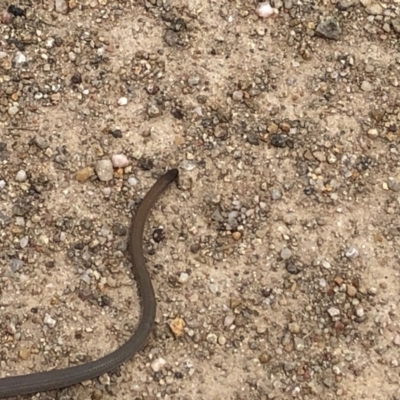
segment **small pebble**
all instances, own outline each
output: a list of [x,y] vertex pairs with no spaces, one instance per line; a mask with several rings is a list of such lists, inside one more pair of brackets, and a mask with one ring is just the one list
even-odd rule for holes
[[303,339],[299,337],[295,337],[294,340],[295,349],[298,351],[303,351],[305,347],[305,344]]
[[327,161],[329,164],[333,164],[336,163],[337,159],[337,158],[334,154],[330,153],[329,153],[327,157]]
[[130,162],[128,158],[123,154],[117,154],[112,156],[112,163],[114,168],[123,168],[129,165]]
[[181,283],[185,283],[187,282],[189,278],[189,274],[188,274],[184,272],[182,272],[179,277],[179,282]]
[[27,360],[30,356],[31,355],[31,351],[29,349],[23,348],[21,349],[20,349],[19,353],[19,357],[23,360]]
[[169,327],[176,337],[180,337],[183,336],[184,332],[185,325],[186,325],[184,320],[183,319],[178,317],[169,323]]
[[130,176],[127,181],[130,186],[136,186],[138,184],[138,180],[135,177],[131,176]]
[[189,160],[184,160],[180,163],[180,167],[185,170],[187,171],[191,171],[197,168],[197,162]]
[[261,36],[265,36],[266,32],[266,28],[264,27],[257,27],[256,29],[256,33],[260,36],[263,37]]
[[17,52],[15,55],[14,60],[13,59],[15,67],[20,67],[24,64],[25,64],[27,60],[26,56],[22,53],[21,52]]
[[295,275],[300,273],[302,269],[300,264],[297,262],[290,260],[287,262],[286,263],[286,270],[291,274]]
[[91,167],[85,167],[81,169],[76,173],[75,177],[78,182],[83,182],[87,180],[92,176],[95,174],[94,169]]
[[214,283],[212,283],[209,285],[209,289],[211,293],[216,294],[218,291],[218,285]]
[[343,278],[339,276],[337,276],[334,278],[334,282],[339,286],[342,285],[343,281]]
[[218,222],[222,222],[224,219],[224,218],[221,213],[219,209],[215,209],[213,213],[211,215],[211,219]]
[[333,371],[335,375],[340,375],[342,374],[342,370],[341,372],[339,365],[335,365],[332,367],[332,371]]
[[56,320],[52,318],[49,314],[45,314],[44,321],[45,324],[51,328],[53,328],[55,326],[56,322]]
[[263,2],[259,3],[256,9],[256,14],[262,18],[267,18],[272,16],[273,14],[274,16],[275,11],[268,2]]
[[0,180],[0,190],[1,190],[6,186],[6,182],[4,180]]
[[202,115],[203,117],[203,112],[201,107],[195,107],[193,110],[194,113],[201,117]]
[[71,51],[71,52],[68,53],[68,57],[71,62],[75,62],[77,57],[75,53]]
[[338,9],[342,11],[344,11],[353,6],[357,4],[358,2],[358,0],[340,0],[337,4]]
[[22,170],[21,170],[17,172],[16,177],[16,181],[22,182],[26,181],[27,177],[27,175],[26,171]]
[[80,277],[81,281],[85,282],[88,285],[90,285],[91,281],[91,279],[87,272],[85,271]]
[[107,285],[112,288],[115,288],[117,284],[116,280],[114,278],[110,277],[108,277],[107,280]]
[[270,142],[273,147],[282,148],[283,148],[287,147],[290,143],[290,141],[286,135],[280,134],[272,134],[270,137]]
[[48,48],[52,48],[54,46],[55,40],[55,39],[51,37],[52,38],[48,38],[45,43],[45,46]]
[[18,332],[17,331],[16,327],[14,323],[10,322],[7,326],[6,324],[6,332],[12,335],[14,335]]
[[150,105],[147,110],[147,115],[148,113],[149,117],[153,118],[157,117],[161,115],[161,111],[158,107],[154,105]]
[[269,362],[271,358],[271,357],[268,353],[264,352],[260,354],[258,358],[261,364],[265,364]]
[[[391,22],[392,27],[394,31],[398,34],[400,34],[400,17],[399,17],[392,19]],[[400,64],[399,60],[398,63],[399,64]]]
[[213,333],[209,333],[211,334],[208,334],[206,338],[207,342],[212,344],[216,344],[218,339],[217,335]]
[[238,102],[242,101],[243,97],[243,92],[240,90],[238,91],[233,92],[232,97],[233,100],[237,102]]
[[40,149],[44,150],[48,148],[49,146],[50,145],[48,140],[44,137],[39,136],[34,139],[34,144]]
[[378,291],[379,290],[375,287],[369,287],[367,291],[369,295],[373,296],[377,295]]
[[380,135],[379,134],[378,130],[373,128],[374,129],[369,129],[367,133],[367,135],[371,138],[376,138]]
[[23,264],[24,264],[22,260],[16,259],[12,259],[10,262],[10,268],[13,273],[17,272],[22,268]]
[[28,237],[23,237],[20,241],[20,246],[22,249],[26,247],[28,245],[29,239]]
[[358,307],[356,311],[356,315],[361,318],[362,317],[364,316],[364,308],[362,307]]
[[100,383],[105,386],[106,386],[110,385],[111,381],[110,376],[108,374],[104,374],[102,375],[98,378]]
[[118,129],[114,129],[111,131],[111,135],[115,138],[122,138],[122,133],[121,129],[116,128]]
[[199,84],[200,82],[200,78],[197,76],[192,76],[188,78],[188,84],[192,86],[195,86]]
[[97,162],[96,161],[95,170],[98,177],[101,181],[108,181],[112,180],[113,176],[113,165],[111,161],[107,159],[103,160],[101,160]]
[[125,97],[121,97],[120,99],[119,97],[118,103],[120,106],[124,106],[128,104],[128,99]]
[[241,232],[237,231],[236,231],[232,233],[232,238],[236,241],[240,240],[241,236],[242,236]]
[[280,190],[278,189],[272,189],[271,194],[271,199],[275,201],[280,199],[282,198],[282,194]]
[[224,319],[224,326],[226,327],[230,327],[233,323],[235,319],[234,315],[232,314],[227,315]]
[[346,252],[345,255],[347,258],[352,259],[358,257],[359,253],[357,249],[355,247],[351,246],[350,246]]
[[92,398],[94,400],[99,400],[103,399],[103,393],[102,391],[98,389],[94,389],[93,391]]
[[347,292],[348,296],[352,297],[356,296],[357,292],[357,289],[352,285],[348,285],[347,288]]
[[395,192],[399,192],[400,190],[400,183],[398,181],[391,177],[389,177],[387,184],[389,189]]
[[326,160],[326,156],[324,152],[320,151],[317,151],[313,152],[313,155],[315,159],[321,162],[325,162]]
[[14,116],[15,115],[19,112],[19,108],[16,106],[10,106],[8,109],[8,113],[10,116]]
[[321,264],[323,268],[328,269],[332,268],[331,267],[331,265],[327,260],[323,260]]
[[233,226],[237,224],[237,219],[239,215],[239,212],[236,210],[232,210],[234,211],[230,211],[228,215],[228,223]]
[[0,13],[0,24],[4,24],[6,25],[11,23],[14,18],[14,15],[6,11],[2,12],[4,13]]
[[222,346],[224,346],[226,344],[227,340],[224,336],[220,335],[218,338],[218,344]]
[[383,13],[383,9],[381,5],[378,3],[372,3],[367,6],[365,10],[366,10],[367,13],[371,15],[380,15]]
[[283,248],[281,251],[280,255],[283,260],[287,260],[288,259],[292,256],[292,252],[291,250],[287,248]]
[[68,4],[66,0],[55,0],[55,11],[58,13],[63,14],[67,14],[69,9],[69,8]]
[[291,333],[298,334],[300,331],[300,325],[296,322],[292,322],[288,324],[288,329]]
[[332,17],[327,17],[325,20],[319,23],[315,31],[316,34],[321,37],[324,38],[332,40],[339,40],[341,36],[342,32],[339,22],[334,18]]
[[151,367],[154,372],[158,372],[165,366],[166,362],[163,358],[158,358],[151,363]]
[[371,83],[367,81],[363,81],[361,85],[361,90],[368,92],[373,90],[373,87]]
[[340,315],[340,310],[334,307],[332,307],[327,310],[329,311],[327,311],[330,316],[333,317]]

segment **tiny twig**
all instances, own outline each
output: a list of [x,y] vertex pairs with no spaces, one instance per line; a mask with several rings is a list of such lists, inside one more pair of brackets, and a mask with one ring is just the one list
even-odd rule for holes
[[54,27],[56,27],[56,25],[51,23],[39,18],[37,18],[37,21],[49,26]]
[[14,130],[31,131],[35,132],[39,131],[39,128],[20,127],[9,127],[8,129],[9,131]]

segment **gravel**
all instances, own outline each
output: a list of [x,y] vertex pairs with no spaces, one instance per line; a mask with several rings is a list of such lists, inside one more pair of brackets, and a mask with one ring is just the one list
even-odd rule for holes
[[127,167],[130,163],[128,157],[122,154],[116,154],[112,156],[112,164],[114,168],[123,168]]
[[26,10],[26,17],[8,14],[5,4],[0,13],[0,268],[0,376],[73,365],[97,358],[121,345],[134,330],[141,311],[126,252],[131,215],[157,177],[168,168],[180,168],[180,182],[167,190],[151,213],[144,237],[144,251],[157,295],[158,307],[156,325],[146,347],[117,371],[56,393],[38,394],[34,399],[67,398],[208,399],[394,399],[398,394],[398,291],[400,162],[398,145],[400,124],[398,35],[400,30],[400,11],[397,2],[356,1],[318,2],[271,1],[267,19],[258,16],[253,2],[130,2],[56,0],[48,3],[19,1],[18,6]]
[[21,170],[17,172],[15,179],[16,181],[23,182],[27,180],[27,175],[26,171],[22,170]]
[[328,17],[320,23],[317,26],[315,31],[317,35],[323,38],[335,40],[339,40],[341,36],[342,32],[342,30],[338,21],[333,17]]
[[109,160],[100,160],[96,162],[95,169],[96,173],[98,177],[101,181],[110,181],[113,177],[113,165],[111,161]]

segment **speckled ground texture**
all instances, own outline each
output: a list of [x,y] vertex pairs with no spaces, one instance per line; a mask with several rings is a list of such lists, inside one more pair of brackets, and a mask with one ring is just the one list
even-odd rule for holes
[[241,400],[296,399],[400,400],[400,215],[400,43],[400,0],[274,1],[275,15],[264,19],[256,14],[257,2],[244,0],[148,0],[138,1],[86,0],[52,1],[21,1],[16,5],[27,12],[25,17],[6,14],[10,2],[1,1],[0,50],[0,377],[78,364],[115,350],[135,328],[141,309],[126,250],[131,215],[156,178],[168,168],[180,169],[180,181],[169,188],[152,212],[146,228],[144,248],[159,302],[156,325],[145,349],[118,370],[94,380],[61,390],[20,398],[27,399]]

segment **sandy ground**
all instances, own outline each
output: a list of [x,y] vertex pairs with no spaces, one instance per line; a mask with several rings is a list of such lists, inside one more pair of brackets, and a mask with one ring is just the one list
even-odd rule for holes
[[[3,13],[0,40],[0,377],[79,364],[116,349],[134,330],[141,310],[126,251],[130,217],[156,177],[169,168],[180,168],[180,182],[167,190],[149,218],[144,246],[157,295],[158,306],[156,326],[144,350],[117,371],[80,385],[20,399],[165,399],[188,400],[347,399],[400,400],[400,326],[399,313],[400,173],[399,138],[400,132],[399,47],[400,5],[398,1],[275,1],[276,16],[260,19],[253,1],[204,0],[70,1],[68,13],[57,12],[52,1],[29,2],[21,0],[18,4],[27,14],[9,21]],[[99,172],[99,161],[125,154],[130,165],[112,169],[108,177]],[[173,334],[170,324],[180,318],[185,326],[180,337]],[[318,34],[326,21],[334,39]],[[3,12],[10,5],[2,1]]]

